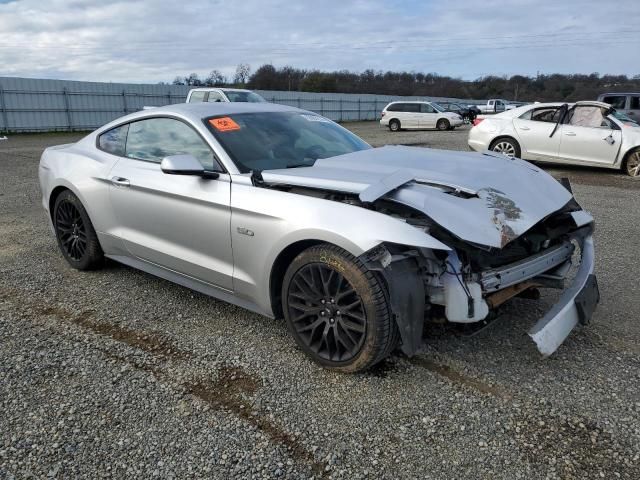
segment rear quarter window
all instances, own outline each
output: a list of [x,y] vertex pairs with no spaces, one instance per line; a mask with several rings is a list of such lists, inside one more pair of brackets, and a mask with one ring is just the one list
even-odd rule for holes
[[125,150],[126,142],[129,126],[129,124],[125,124],[107,131],[98,137],[98,148],[108,153],[119,156],[125,156]]

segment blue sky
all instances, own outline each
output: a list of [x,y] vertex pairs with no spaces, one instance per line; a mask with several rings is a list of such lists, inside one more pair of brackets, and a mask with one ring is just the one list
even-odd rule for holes
[[314,1],[268,0],[167,2],[160,0],[0,0],[0,75],[106,81],[158,82],[194,72],[204,76],[214,68],[231,77],[237,63],[249,63],[254,69],[263,63],[312,69],[361,71],[365,69],[433,72],[469,79],[491,74],[502,75],[548,73],[589,73],[640,74],[640,5],[637,0],[619,0],[615,2],[566,0],[562,1],[522,0],[508,2],[492,0],[458,0],[454,2],[385,0],[334,0]]

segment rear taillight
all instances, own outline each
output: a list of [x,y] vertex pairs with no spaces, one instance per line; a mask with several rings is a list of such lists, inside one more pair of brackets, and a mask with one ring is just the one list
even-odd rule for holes
[[381,113],[381,117],[384,117],[386,113],[387,112],[383,111]]
[[482,118],[477,118],[475,119],[474,119],[472,123],[474,127],[475,126],[476,126],[480,124],[484,119]]

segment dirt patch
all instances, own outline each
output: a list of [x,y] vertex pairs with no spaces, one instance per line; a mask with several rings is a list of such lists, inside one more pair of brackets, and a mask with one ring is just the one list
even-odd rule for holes
[[265,416],[254,410],[250,398],[258,388],[258,381],[241,369],[236,367],[224,367],[220,372],[216,381],[202,380],[185,385],[188,392],[215,408],[229,411],[246,422],[254,426],[264,433],[273,442],[282,445],[296,461],[310,465],[315,475],[321,478],[326,478],[326,463],[316,460],[312,453],[307,450],[298,440]]
[[362,373],[362,375],[374,377],[379,378],[385,378],[392,372],[396,370],[396,365],[392,363],[389,359],[385,359]]
[[179,360],[183,360],[191,357],[188,353],[179,349],[163,338],[152,333],[142,332],[111,324],[106,324],[97,322],[90,317],[91,312],[84,312],[72,319],[73,322],[96,333],[109,336],[115,340],[125,343],[133,347],[138,348],[149,353]]
[[476,390],[482,393],[506,400],[511,400],[513,396],[499,388],[477,379],[468,376],[455,370],[450,366],[438,363],[423,357],[414,357],[409,360],[413,364],[426,369],[443,377],[455,384]]
[[187,359],[190,355],[174,346],[166,339],[156,334],[132,329],[117,325],[101,322],[94,318],[94,311],[88,310],[78,314],[58,306],[26,301],[22,300],[18,301],[18,292],[13,290],[0,288],[0,299],[13,303],[17,308],[26,309],[31,313],[36,315],[53,316],[64,321],[71,322],[95,333],[107,336],[115,340],[158,356],[179,360]]
[[[317,478],[327,478],[326,463],[319,461],[295,438],[274,422],[253,408],[252,397],[261,385],[257,379],[238,367],[222,367],[216,380],[202,379],[183,384],[182,387],[190,394],[209,404],[213,408],[227,411],[263,432],[272,442],[282,445],[295,461],[309,465]],[[95,312],[88,310],[77,314],[59,306],[25,302],[18,304],[18,290],[0,288],[0,300],[6,300],[14,304],[17,308],[26,309],[32,314],[44,316],[51,316],[67,322],[71,322],[95,333],[107,336],[117,341],[166,359],[184,360],[190,357],[188,353],[180,350],[165,339],[157,335],[97,321],[94,316]],[[160,381],[172,383],[172,376],[160,367],[145,365],[105,350],[99,349],[110,358],[124,362],[135,368],[153,375]]]

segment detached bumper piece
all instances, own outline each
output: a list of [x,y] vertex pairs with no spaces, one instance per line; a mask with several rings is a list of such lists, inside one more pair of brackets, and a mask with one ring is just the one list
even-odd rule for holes
[[580,242],[582,259],[577,273],[571,286],[565,290],[558,301],[543,318],[539,320],[529,332],[530,337],[534,340],[540,352],[545,356],[551,355],[567,337],[577,324],[588,324],[600,299],[597,281],[594,272],[594,248],[592,236],[587,236]]

